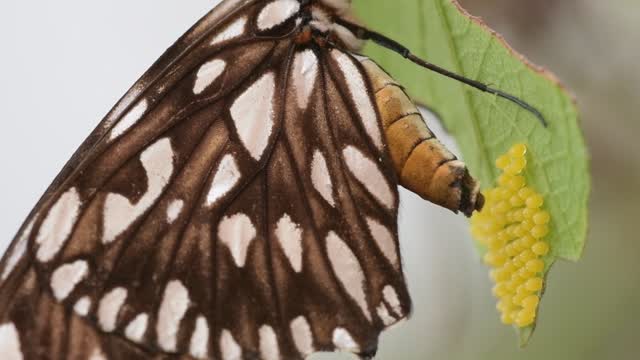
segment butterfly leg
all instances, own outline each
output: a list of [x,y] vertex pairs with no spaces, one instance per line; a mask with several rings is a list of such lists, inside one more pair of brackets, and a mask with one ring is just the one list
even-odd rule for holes
[[476,80],[470,79],[438,66],[416,56],[407,48],[396,41],[376,32],[367,29],[363,27],[341,19],[335,21],[340,25],[350,30],[358,39],[365,40],[370,40],[379,45],[395,52],[418,65],[442,75],[453,79],[486,93],[492,94],[512,102],[534,115],[540,121],[543,126],[547,127],[547,121],[538,109],[521,99],[515,96],[500,90],[496,89]]

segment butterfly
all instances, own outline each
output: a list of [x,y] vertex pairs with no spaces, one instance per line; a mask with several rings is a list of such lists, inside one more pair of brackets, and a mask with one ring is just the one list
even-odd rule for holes
[[[197,23],[145,73],[107,115],[69,161],[21,227],[0,264],[0,352],[4,359],[285,359],[302,359],[317,351],[346,350],[367,359],[376,355],[379,333],[410,315],[411,305],[399,253],[397,220],[399,184],[434,203],[467,215],[483,206],[479,185],[464,165],[435,138],[403,88],[372,60],[357,54],[364,40],[373,40],[430,69],[456,77],[417,58],[399,44],[353,22],[349,0],[225,0]],[[456,79],[528,107],[518,99],[465,78]]]

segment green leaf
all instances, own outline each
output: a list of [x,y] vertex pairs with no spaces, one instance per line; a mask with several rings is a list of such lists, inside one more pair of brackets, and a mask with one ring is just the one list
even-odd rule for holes
[[[402,83],[414,99],[434,110],[439,114],[448,130],[455,138],[473,175],[479,179],[485,188],[494,186],[499,171],[495,166],[495,159],[516,143],[526,143],[528,147],[527,183],[545,197],[545,208],[551,215],[550,232],[546,239],[551,244],[551,253],[546,257],[547,271],[557,257],[576,261],[581,257],[587,231],[587,207],[590,184],[588,156],[578,119],[578,112],[572,98],[553,75],[532,65],[508,46],[502,38],[477,19],[469,15],[453,0],[406,0],[399,2],[380,0],[355,0],[356,13],[368,27],[395,39],[424,59],[470,78],[475,79],[524,99],[541,111],[549,123],[549,128],[544,128],[533,115],[505,100],[484,93],[416,66],[393,52],[371,44],[364,51]],[[534,328],[521,330],[521,342],[525,344]]]

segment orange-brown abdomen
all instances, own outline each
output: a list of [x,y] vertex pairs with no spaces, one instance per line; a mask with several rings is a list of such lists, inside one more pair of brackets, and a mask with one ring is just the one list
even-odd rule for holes
[[483,201],[478,182],[470,176],[464,163],[458,160],[430,131],[417,108],[406,94],[401,86],[397,83],[373,61],[366,59],[362,62],[371,81],[393,163],[401,185],[430,201],[456,212],[461,211],[468,216],[475,210],[482,207]]

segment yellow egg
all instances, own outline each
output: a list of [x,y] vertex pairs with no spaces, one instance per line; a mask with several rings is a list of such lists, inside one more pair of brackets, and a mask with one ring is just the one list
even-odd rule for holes
[[535,273],[539,273],[543,271],[544,267],[544,263],[542,260],[536,259],[532,259],[534,260],[529,260],[526,264],[526,269],[530,272]]
[[511,182],[514,177],[508,174],[503,174],[498,177],[498,184],[502,186],[506,186]]
[[510,315],[514,320],[515,322],[515,320],[518,315],[519,311],[518,309],[515,309],[510,312]]
[[518,196],[519,196],[524,200],[525,200],[535,193],[531,188],[525,187],[518,191]]
[[498,301],[496,305],[496,309],[500,311],[500,312],[504,312],[505,311],[505,307],[502,301]]
[[528,289],[528,284],[530,279],[519,286],[518,286],[518,287],[516,290],[516,294],[521,295],[526,295],[521,299],[523,299],[528,296],[531,295],[531,290]]
[[518,255],[519,251],[518,248],[511,243],[511,244],[506,245],[505,250],[506,255],[512,257]]
[[516,175],[520,174],[523,170],[523,169],[524,168],[514,161],[510,164],[504,169],[505,173],[509,174],[510,175]]
[[532,324],[534,322],[535,318],[535,313],[526,311],[527,310],[522,310],[524,311],[519,312],[517,316],[516,317],[515,324],[520,327],[525,327]]
[[505,246],[506,242],[503,237],[501,237],[498,235],[493,235],[487,239],[487,244],[490,250],[497,250],[502,248]]
[[516,257],[514,257],[513,259],[512,257],[511,263],[515,265],[517,269],[519,269],[524,266],[524,262],[523,262]]
[[[524,277],[526,277],[527,280],[531,278],[535,277],[536,273],[533,272],[528,269],[526,265],[529,262],[525,262],[522,268],[519,269],[519,271],[521,271]],[[529,261],[531,261],[530,259]]]
[[529,248],[535,244],[536,240],[536,239],[529,234],[527,234],[521,238],[522,243],[525,248]]
[[508,156],[504,155],[501,155],[496,161],[496,167],[500,169],[504,169],[510,164],[511,160]]
[[516,237],[520,237],[524,236],[528,233],[528,229],[526,229],[521,225],[516,225],[515,229],[514,230],[514,234]]
[[[530,295],[530,292],[522,292],[518,293],[517,291],[516,295],[514,295],[512,299],[513,303],[518,305],[520,306],[523,300]],[[518,290],[520,289],[519,287]]]
[[510,262],[508,262],[503,265],[502,269],[510,274],[511,274],[517,270],[517,268]]
[[513,176],[507,183],[506,185],[513,190],[518,190],[524,187],[526,182],[523,176]]
[[548,226],[544,225],[536,225],[530,230],[530,234],[535,238],[539,239],[547,235],[549,231],[549,230]]
[[536,258],[536,254],[531,250],[527,249],[520,253],[517,258],[521,261],[525,263]]
[[495,296],[500,297],[507,295],[509,292],[506,286],[507,285],[503,283],[499,283],[495,285],[493,289],[493,292]]
[[520,237],[517,239],[511,242],[512,246],[518,251],[518,254],[524,251],[525,250],[527,250],[527,247],[523,246],[523,244]]
[[519,173],[524,170],[527,164],[527,162],[526,158],[522,157],[515,157],[517,158],[512,158],[511,162],[507,168],[505,169],[505,173],[511,167],[518,170],[517,173]]
[[501,266],[506,261],[506,257],[503,254],[496,251],[490,251],[485,254],[484,259],[485,264],[495,266]]
[[498,274],[497,270],[494,269],[489,271],[489,276],[492,281],[497,282],[497,274]]
[[529,279],[525,284],[527,290],[534,292],[539,291],[542,289],[543,285],[543,279],[539,277]]
[[498,188],[496,191],[496,195],[495,200],[505,200],[511,197],[513,192],[508,189],[502,188]]
[[503,313],[501,316],[501,322],[506,325],[510,325],[514,322],[513,318],[510,313]]
[[[513,195],[509,200],[510,205],[513,207],[520,207],[524,205],[525,203],[525,201],[523,199],[516,195]],[[509,213],[508,215],[510,215]]]
[[483,222],[481,230],[488,233],[491,233],[497,231],[499,228],[500,230],[500,224],[495,221],[486,221],[488,222]]
[[537,211],[537,209],[530,208],[526,208],[522,210],[522,211],[524,219],[531,220],[533,217]]
[[503,214],[510,210],[512,207],[508,201],[502,201],[498,203],[492,208],[492,209],[491,213],[495,215],[502,214]]
[[504,269],[500,268],[496,273],[496,281],[498,281],[503,282],[507,280],[511,277],[511,273],[505,271]]
[[513,287],[512,291],[514,295],[515,294],[518,288],[524,284],[527,279],[521,277],[519,271],[516,271],[511,274],[510,282]]
[[514,214],[513,210],[509,210],[504,216],[505,219],[507,223],[511,223],[514,222]]
[[513,146],[511,148],[508,152],[508,155],[512,157],[524,157],[527,151],[527,148],[525,144],[520,143]]
[[532,246],[532,251],[537,255],[542,256],[546,255],[549,251],[549,246],[546,242],[542,241],[539,241]]
[[532,221],[528,220],[523,220],[520,225],[523,229],[527,230],[527,231],[532,229],[533,228],[535,224]]
[[525,202],[527,207],[532,209],[536,209],[542,206],[544,201],[543,200],[542,196],[538,194],[534,194],[527,198]]
[[540,300],[539,296],[535,295],[531,295],[527,297],[522,301],[522,307],[526,309],[530,309],[534,310],[536,309],[538,305]]
[[524,220],[523,209],[516,209],[518,210],[514,210],[514,221],[519,222],[523,221]]
[[550,216],[548,212],[541,210],[536,213],[533,217],[533,222],[538,225],[542,225],[547,224],[550,220]]
[[503,230],[497,234],[497,239],[498,237],[499,241],[504,242],[505,244],[513,238],[505,231]]

